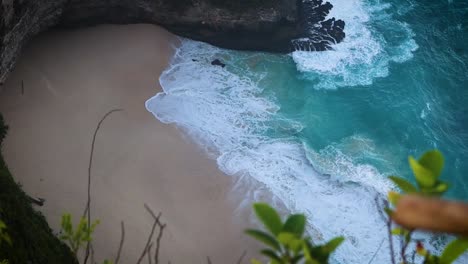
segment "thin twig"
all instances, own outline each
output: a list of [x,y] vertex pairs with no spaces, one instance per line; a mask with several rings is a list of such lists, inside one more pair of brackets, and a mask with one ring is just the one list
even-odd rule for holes
[[151,251],[152,249],[153,243],[151,243],[148,248],[148,255],[147,253],[148,259],[148,263],[151,264],[152,264],[152,255]]
[[209,256],[207,256],[207,262],[208,264],[212,264],[211,260]]
[[155,257],[155,264],[158,264],[159,262],[159,254],[161,242],[161,240],[163,233],[164,229],[166,226],[166,224],[159,224],[159,231],[158,236],[156,242]]
[[94,248],[91,243],[90,247],[91,253],[90,257],[91,255],[91,263],[93,264],[97,262],[95,262],[94,253]]
[[159,256],[161,241],[166,224],[162,224],[160,220],[161,214],[160,212],[156,217],[156,215],[152,209],[146,204],[144,204],[145,209],[151,214],[153,218],[156,222],[159,228],[158,235],[156,241],[156,246],[154,258],[155,262],[155,264],[158,264],[159,262]]
[[121,221],[121,237],[118,250],[116,259],[115,260],[115,264],[118,264],[119,262],[122,250],[125,238],[125,232],[124,223],[125,222]]
[[246,255],[247,254],[247,250],[244,250],[242,254],[239,259],[238,258],[237,264],[241,264],[243,259]]
[[377,254],[380,250],[383,244],[384,240],[383,238],[379,246],[374,254],[368,263],[369,264],[373,263],[372,262],[375,258]]
[[[91,225],[91,211],[90,207],[91,201],[91,171],[94,153],[95,144],[97,135],[100,128],[104,120],[111,114],[115,112],[122,111],[124,110],[122,109],[113,109],[108,112],[102,117],[97,126],[94,132],[91,148],[88,170],[88,176],[87,197],[87,202],[85,212],[83,216],[87,215],[87,226],[88,230],[90,229]],[[90,252],[90,241],[87,242],[85,258],[83,263],[86,264],[88,260]]]
[[401,251],[401,255],[403,263],[407,264],[406,257],[406,251],[410,242],[411,242],[411,236],[413,232],[413,230],[410,230],[408,234],[409,239],[408,240],[410,241],[407,241],[406,237],[400,236],[402,237],[403,245]]
[[154,234],[154,232],[158,222],[159,221],[155,220],[152,227],[150,235],[148,238],[147,243],[145,245],[144,249],[137,262],[137,264],[140,264],[145,255],[147,254],[148,248],[150,244]]
[[386,224],[389,241],[391,258],[391,262],[392,264],[396,264],[394,250],[393,240],[392,233],[391,228],[392,230],[392,219],[388,216],[386,217],[384,213],[384,209],[389,207],[388,201],[383,200],[383,208],[381,205],[377,196],[375,200],[376,205],[379,213]]
[[[144,206],[147,211],[152,215],[153,219],[159,219],[159,215],[157,216],[151,208],[145,203]],[[160,212],[159,214],[161,214]]]

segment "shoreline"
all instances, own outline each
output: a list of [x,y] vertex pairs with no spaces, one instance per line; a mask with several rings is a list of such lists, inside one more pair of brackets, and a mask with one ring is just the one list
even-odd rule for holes
[[153,221],[142,205],[146,203],[157,212],[161,211],[163,221],[168,225],[163,238],[161,252],[162,262],[185,263],[206,262],[207,255],[216,263],[222,260],[235,263],[244,250],[249,250],[245,262],[257,251],[256,243],[242,233],[250,225],[250,208],[239,208],[236,204],[243,198],[232,190],[236,179],[222,174],[214,161],[180,133],[174,126],[162,124],[145,108],[144,102],[160,91],[158,77],[167,66],[177,40],[175,36],[156,26],[148,25],[133,25],[119,26],[105,25],[70,31],[52,31],[35,38],[25,49],[16,68],[0,91],[0,109],[11,129],[4,143],[4,156],[15,178],[29,195],[46,199],[45,205],[38,208],[46,217],[52,229],[58,232],[61,214],[69,212],[77,219],[83,212],[86,201],[87,170],[92,134],[100,118],[108,111],[115,108],[124,108],[124,112],[113,114],[103,124],[97,138],[92,171],[92,217],[102,220],[95,233],[94,249],[98,261],[115,258],[120,236],[120,221],[125,221],[126,237],[122,258],[123,263],[133,263],[140,255]]

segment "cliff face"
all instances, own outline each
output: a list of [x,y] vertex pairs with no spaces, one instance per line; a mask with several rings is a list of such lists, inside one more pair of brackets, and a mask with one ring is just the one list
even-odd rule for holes
[[[248,50],[256,50],[276,52],[288,52],[292,50],[291,39],[302,38],[300,48],[313,46],[313,50],[321,50],[328,49],[331,44],[339,42],[344,36],[343,30],[344,24],[322,21],[331,7],[323,9],[322,0],[157,0],[0,0],[0,83],[5,80],[8,72],[12,69],[22,47],[31,37],[53,26],[66,27],[76,27],[107,23],[117,24],[140,23],[149,23],[161,25],[178,35],[207,42],[224,48]],[[326,41],[303,44],[302,39],[309,33],[304,30],[304,26],[312,23],[313,32],[334,36]],[[302,2],[307,2],[320,11],[322,15],[311,19],[301,14],[300,9]]]

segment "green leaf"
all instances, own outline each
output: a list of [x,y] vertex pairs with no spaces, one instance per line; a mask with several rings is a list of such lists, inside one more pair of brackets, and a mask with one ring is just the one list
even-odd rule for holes
[[334,251],[344,242],[345,238],[343,237],[338,237],[334,238],[324,245],[327,252],[328,253],[330,253]]
[[246,233],[247,234],[263,243],[272,248],[279,251],[281,249],[279,244],[277,240],[268,234],[258,230],[257,230],[250,229],[245,231]]
[[392,209],[388,208],[384,208],[385,213],[389,216],[391,217],[394,213],[394,211]]
[[407,230],[405,230],[401,228],[395,228],[390,232],[394,235],[404,235],[406,231]]
[[416,193],[419,191],[408,181],[400,177],[394,176],[390,176],[389,179],[393,181],[404,193],[408,193],[408,194],[412,193]]
[[310,250],[312,246],[308,240],[306,239],[304,239],[303,242],[304,255],[306,259],[306,260],[310,260],[312,259],[312,255],[311,250]]
[[449,188],[450,187],[447,182],[438,181],[434,187],[427,191],[427,193],[431,194],[440,195],[444,194]]
[[468,239],[466,238],[459,238],[452,241],[447,245],[442,254],[440,257],[440,260],[441,264],[450,264],[452,263],[461,255],[468,249]]
[[436,182],[436,177],[431,170],[428,170],[412,157],[410,155],[409,159],[409,163],[411,167],[415,177],[418,183],[421,187],[433,187]]
[[442,154],[437,150],[433,150],[425,153],[423,155],[419,160],[419,165],[420,163],[423,167],[432,172],[436,179],[439,177],[442,171],[444,164],[444,158]]
[[263,203],[255,203],[253,206],[255,212],[257,216],[262,222],[269,231],[276,236],[279,234],[282,229],[282,223],[280,217],[276,211],[276,210],[271,207],[267,204]]
[[280,263],[282,262],[280,257],[273,251],[268,249],[265,249],[260,251],[261,253],[262,254],[268,257],[272,260],[275,260],[279,262]]
[[393,191],[390,191],[388,194],[388,201],[394,206],[396,206],[401,197],[401,194],[398,193]]
[[304,256],[305,255],[300,254],[296,256],[291,259],[291,263],[294,264],[299,262]]
[[277,238],[280,243],[287,246],[294,240],[296,239],[296,235],[292,233],[285,232],[281,232],[278,236]]
[[284,225],[282,231],[285,232],[289,232],[295,234],[300,237],[302,236],[305,229],[306,219],[305,215],[299,214],[295,214],[290,216],[289,216]]
[[302,239],[297,235],[293,233],[285,232],[281,232],[278,236],[277,238],[280,243],[285,247],[292,250],[294,253],[298,253],[300,250],[302,246]]
[[256,259],[251,259],[251,264],[263,264],[261,262]]

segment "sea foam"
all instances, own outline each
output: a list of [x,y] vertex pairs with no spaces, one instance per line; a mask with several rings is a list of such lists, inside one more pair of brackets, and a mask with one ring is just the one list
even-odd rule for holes
[[[319,159],[294,135],[302,129],[301,125],[294,121],[285,119],[278,113],[279,107],[274,97],[264,94],[260,84],[263,77],[262,70],[245,72],[256,59],[241,53],[234,57],[231,52],[202,43],[183,39],[181,46],[176,53],[170,66],[159,79],[164,91],[147,101],[146,106],[161,122],[175,124],[181,128],[213,157],[222,171],[227,174],[252,178],[261,183],[290,210],[307,214],[317,242],[339,235],[343,235],[348,238],[335,256],[337,263],[362,263],[370,259],[381,243],[385,244],[385,226],[378,212],[374,199],[390,189],[390,185],[375,169],[368,166],[358,166],[353,175],[348,174],[353,166],[352,162],[347,164],[349,171],[326,171],[332,175],[346,173],[339,179],[320,173],[315,169],[313,163]],[[214,58],[221,58],[228,66],[223,68],[209,64]],[[329,157],[332,163],[338,164],[343,160],[343,156]],[[383,262],[387,259],[388,254],[378,254],[376,261]],[[288,132],[280,136],[273,136],[269,133],[280,130]],[[363,177],[360,172],[367,171]]]
[[[291,211],[305,213],[308,217],[312,237],[317,243],[342,234],[347,239],[333,257],[333,263],[382,263],[389,263],[388,242],[386,227],[375,201],[377,197],[382,197],[394,186],[384,177],[389,172],[381,172],[373,166],[357,158],[360,154],[378,160],[388,160],[371,139],[361,135],[354,135],[319,149],[313,149],[298,136],[303,128],[308,125],[282,116],[280,104],[277,100],[274,92],[266,92],[269,75],[268,69],[263,67],[261,61],[275,63],[286,58],[257,53],[227,51],[207,44],[183,39],[169,67],[159,78],[163,91],[147,101],[146,106],[161,122],[177,125],[209,154],[225,174],[239,176],[244,179],[253,179],[265,187]],[[347,38],[332,51],[318,52],[295,52],[291,55],[297,69],[305,79],[316,81],[315,89],[332,89],[344,86],[369,85],[377,78],[388,76],[391,62],[401,63],[411,59],[417,46],[410,28],[404,23],[394,19],[389,10],[393,7],[380,1],[333,0],[334,8],[330,15],[345,20]],[[378,27],[393,26],[393,31],[384,34],[398,34],[399,38],[391,38],[380,32]],[[213,59],[219,59],[227,64],[226,68],[210,65]],[[253,195],[244,204],[249,204],[262,195]],[[402,12],[400,7],[395,13]]]
[[[303,73],[303,78],[317,80],[316,89],[335,89],[339,87],[363,85],[371,85],[374,79],[388,76],[390,62],[403,62],[411,59],[418,46],[413,38],[414,34],[408,25],[393,18],[393,13],[389,11],[393,6],[382,1],[344,0],[329,0],[334,6],[328,17],[336,17],[344,20],[346,24],[345,28],[346,38],[340,43],[333,46],[333,50],[321,52],[310,52],[296,51],[291,54],[297,65],[297,69]],[[396,35],[400,36],[398,40],[394,40]]]

